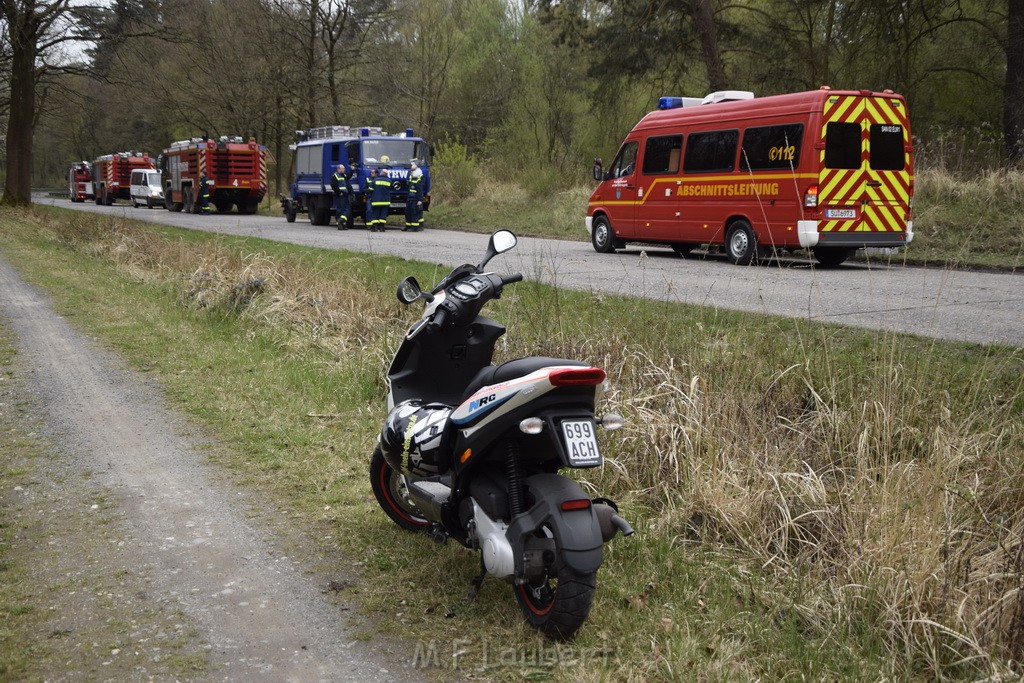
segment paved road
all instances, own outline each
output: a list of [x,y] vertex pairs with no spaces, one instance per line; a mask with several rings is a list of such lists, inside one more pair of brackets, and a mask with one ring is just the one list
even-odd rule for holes
[[[736,267],[719,258],[681,259],[665,248],[631,249],[612,255],[596,254],[588,243],[523,237],[516,251],[508,256],[511,268],[519,268],[527,277],[570,289],[612,293],[799,318],[962,341],[1024,347],[1024,275],[974,272],[849,263],[836,270],[821,270],[799,260],[785,260],[764,266]],[[332,227],[315,227],[304,221],[288,224],[283,217],[224,215],[201,216],[120,206],[104,207],[36,197],[38,202],[225,234],[258,237],[310,246],[389,254],[448,265],[474,260],[483,251],[484,241],[480,235],[446,231],[369,233],[361,228],[341,232]]]

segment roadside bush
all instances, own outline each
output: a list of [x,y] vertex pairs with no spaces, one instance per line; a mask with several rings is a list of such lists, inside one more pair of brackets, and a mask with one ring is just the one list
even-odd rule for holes
[[480,174],[478,166],[470,157],[466,146],[458,142],[447,140],[438,145],[436,153],[432,160],[432,192],[445,202],[456,205],[474,194],[479,182]]

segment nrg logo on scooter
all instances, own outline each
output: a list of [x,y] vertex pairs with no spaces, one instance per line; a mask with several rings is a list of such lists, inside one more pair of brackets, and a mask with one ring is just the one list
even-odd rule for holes
[[468,412],[472,413],[486,406],[496,400],[497,394],[491,394],[471,402],[468,408]]

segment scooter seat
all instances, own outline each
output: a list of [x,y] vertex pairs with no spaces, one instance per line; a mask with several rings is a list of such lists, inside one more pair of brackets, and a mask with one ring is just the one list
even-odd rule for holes
[[496,366],[488,366],[480,370],[468,384],[462,398],[463,402],[481,388],[485,386],[515,379],[547,367],[558,366],[591,367],[589,363],[574,360],[546,357],[527,357],[509,361]]

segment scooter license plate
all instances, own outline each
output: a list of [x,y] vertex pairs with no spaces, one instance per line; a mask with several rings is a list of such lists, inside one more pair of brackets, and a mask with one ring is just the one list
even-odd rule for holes
[[561,423],[568,463],[572,467],[593,467],[601,464],[603,460],[598,448],[593,420],[566,420]]

